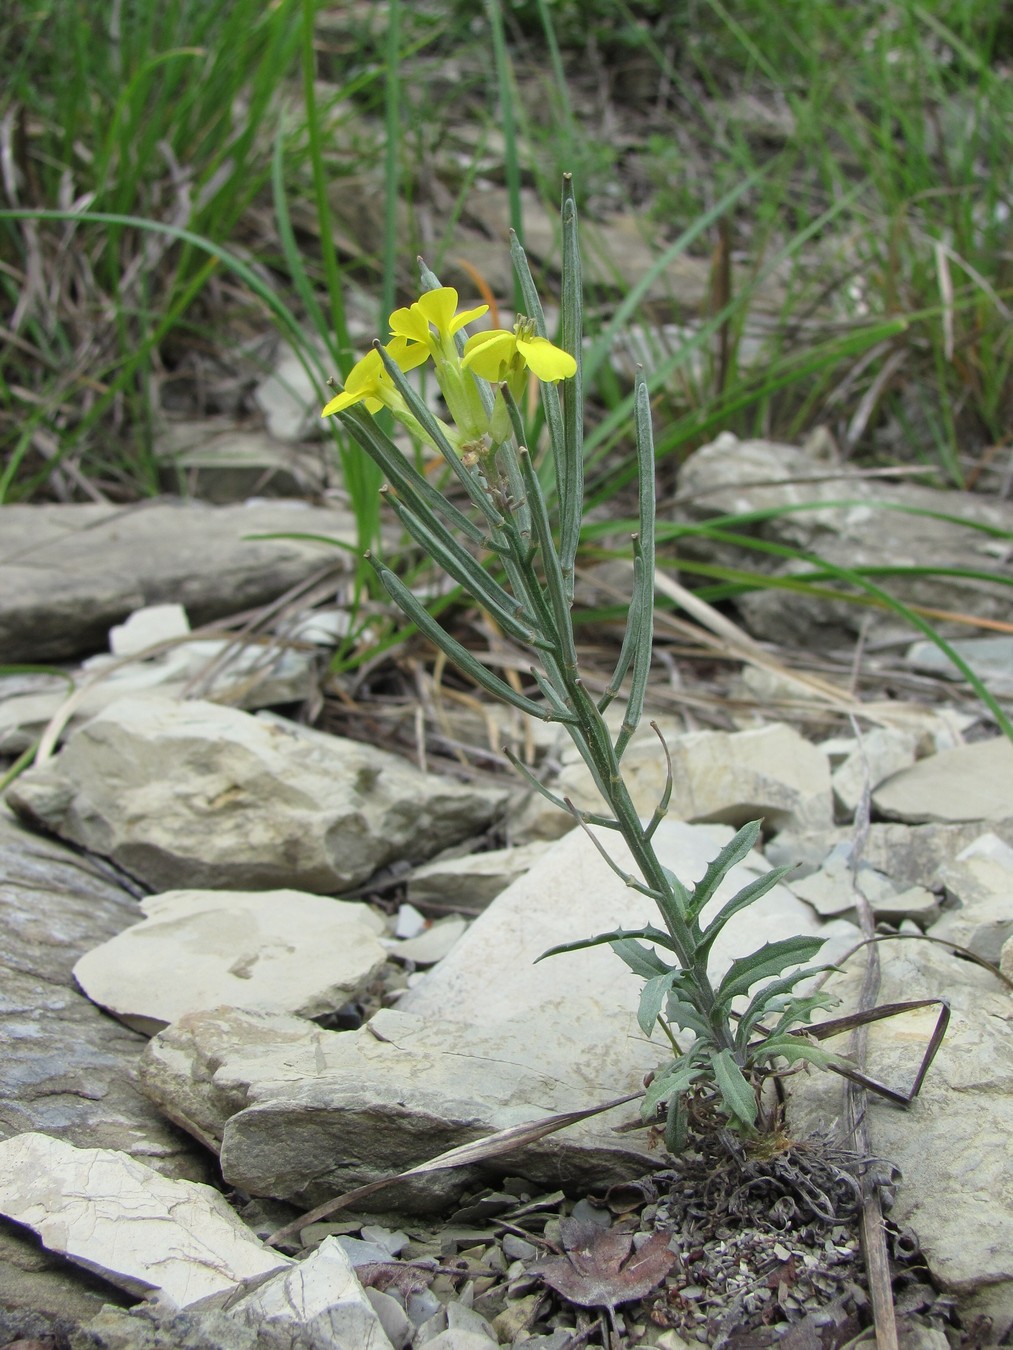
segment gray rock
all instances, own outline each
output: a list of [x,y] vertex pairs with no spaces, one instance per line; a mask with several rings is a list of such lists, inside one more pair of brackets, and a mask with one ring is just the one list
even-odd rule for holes
[[[327,1033],[290,1019],[259,1017],[226,1009],[181,1019],[153,1040],[144,1057],[142,1075],[146,1089],[173,1119],[220,1149],[223,1175],[245,1191],[316,1203],[500,1129],[592,1105],[638,1089],[646,1072],[656,1067],[666,1050],[644,1040],[635,1020],[641,985],[606,946],[532,964],[547,948],[564,941],[654,918],[654,906],[615,876],[582,832],[574,831],[491,904],[445,960],[404,997],[399,1010],[382,1010],[358,1033]],[[613,1133],[613,1117],[605,1114],[483,1165],[481,1176],[524,1175],[541,1184],[580,1186],[638,1174],[654,1162],[649,1136]],[[722,971],[733,957],[787,933],[827,931],[850,943],[854,929],[819,925],[809,908],[777,886],[714,945],[713,970]],[[663,824],[656,836],[662,859],[689,882],[700,875],[729,832],[728,827]],[[442,1207],[478,1178],[463,1171],[435,1172],[363,1203],[425,1210]],[[753,865],[741,864],[713,904],[756,876]]]
[[[329,565],[340,571],[345,567],[343,551],[318,540],[324,536],[346,544],[356,542],[354,519],[348,511],[285,501],[221,507],[198,502],[161,499],[124,507],[100,505],[13,505],[4,507],[4,546],[0,564],[0,647],[7,661],[49,661],[105,649],[108,629],[145,604],[176,601],[184,605],[194,625],[267,603]],[[248,536],[274,533],[317,535],[317,540],[255,539]]]
[[[950,644],[982,680],[995,696],[1007,698],[1013,695],[1013,636],[990,636],[986,637],[953,640]],[[923,640],[912,644],[904,656],[905,664],[918,671],[940,677],[960,681],[963,677],[944,652],[934,642]]]
[[179,702],[152,697],[122,699],[76,732],[55,759],[22,775],[7,794],[11,806],[28,821],[113,860],[155,891],[181,888],[294,889],[331,893],[361,883],[380,867],[396,859],[419,860],[485,827],[505,800],[505,792],[462,786],[420,772],[403,759],[357,742],[310,732],[280,718],[258,717],[203,701]]
[[218,891],[175,891],[149,897],[139,903],[145,919],[81,957],[73,971],[85,994],[136,1030],[151,1036],[184,1013],[221,1004],[290,1013],[309,1018],[333,1012],[362,992],[378,973],[387,956],[377,937],[386,927],[381,917],[363,904],[345,902],[289,890],[258,892]]
[[[940,568],[996,567],[989,550],[994,540],[959,523],[962,519],[1013,532],[1013,503],[971,494],[865,479],[846,465],[823,462],[795,447],[758,440],[741,441],[727,431],[692,455],[680,471],[679,496],[682,512],[695,521],[718,515],[771,510],[771,514],[748,527],[762,539],[808,551],[846,569],[866,565],[924,565],[926,558]],[[910,629],[897,618],[859,606],[793,595],[789,605],[777,589],[752,592],[736,601],[753,634],[780,643],[805,647],[851,642],[871,620],[873,632],[910,635]],[[890,592],[907,603],[942,608],[1009,622],[1012,607],[1007,586],[975,579],[897,574],[883,582]],[[688,553],[754,569],[764,567],[763,554],[687,536],[682,543]],[[808,564],[770,561],[776,576],[808,568]],[[951,520],[885,508],[912,508],[956,518]],[[815,509],[783,511],[812,503]]]
[[[182,1019],[155,1038],[144,1055],[144,1086],[172,1117],[212,1143],[219,1135],[223,1176],[244,1190],[311,1204],[425,1161],[450,1148],[498,1130],[584,1105],[574,1086],[540,1070],[534,1046],[524,1056],[457,1020],[424,1019],[390,1009],[379,1011],[365,1028],[353,1033],[324,1032],[293,1020],[223,1009]],[[611,1136],[610,1125],[627,1117],[613,1112],[474,1169],[439,1172],[398,1185],[362,1202],[364,1208],[421,1212],[436,1211],[485,1178],[521,1174],[556,1188],[564,1178],[578,1188],[594,1181],[628,1179],[652,1164],[638,1136]]]
[[230,504],[252,497],[315,498],[328,486],[328,456],[303,445],[280,444],[272,435],[257,428],[238,427],[234,421],[225,418],[166,423],[155,436],[154,454],[164,467],[162,477],[168,491],[184,479],[189,496],[213,503]]
[[932,934],[968,948],[977,955],[994,964],[999,964],[1004,946],[1013,934],[1013,849],[993,834],[987,832],[959,853],[957,858],[942,869],[941,875],[949,902],[958,907],[944,914],[931,929]]
[[365,1292],[366,1296],[377,1315],[386,1336],[396,1350],[404,1350],[411,1344],[414,1328],[402,1304],[393,1296],[370,1286]]
[[817,871],[797,880],[789,876],[786,881],[793,893],[810,904],[821,917],[829,918],[846,914],[853,914],[859,902],[855,881],[864,898],[874,905],[886,902],[897,892],[887,877],[866,864],[860,864],[857,877],[853,877],[850,859],[850,848],[846,845],[838,845],[827,857]]
[[940,898],[932,891],[920,886],[913,886],[895,894],[882,896],[871,900],[870,905],[875,920],[897,925],[906,920],[912,920],[924,929],[938,919],[940,911]]
[[849,822],[853,818],[867,784],[870,790],[875,789],[883,780],[913,764],[916,756],[917,738],[914,733],[888,728],[875,728],[862,736],[861,743],[852,742],[853,747],[833,771],[831,780],[836,804],[840,817]]
[[[931,944],[908,940],[879,946],[884,969],[879,1002],[945,996],[952,1009],[950,1027],[917,1099],[906,1111],[870,1093],[867,1113],[873,1155],[895,1164],[902,1173],[890,1221],[915,1231],[933,1275],[945,1291],[955,1294],[968,1316],[984,1311],[996,1318],[993,1343],[1000,1344],[1013,1322],[1013,1167],[1008,1142],[1013,1126],[1013,1008],[1008,991],[990,973]],[[869,1073],[902,1090],[910,1084],[936,1020],[936,1009],[930,1008],[877,1022],[870,1028]],[[840,1118],[840,1081],[828,1074],[791,1079],[792,1129],[805,1129]],[[859,959],[827,986],[854,1008],[864,966]]]
[[462,908],[466,910],[484,909],[504,889],[530,869],[549,845],[547,841],[535,841],[517,847],[470,854],[459,858],[438,859],[415,868],[407,880],[407,893],[410,901],[430,907]]
[[[981,834],[983,826],[977,820],[961,824],[931,824],[911,826],[892,822],[874,822],[863,845],[862,860],[891,879],[898,891],[919,884],[942,890],[942,868]],[[810,832],[784,831],[766,844],[765,854],[771,865],[796,865],[800,870],[795,875],[816,871],[835,845],[851,843],[854,832],[849,826]],[[1006,817],[989,823],[989,831],[1013,846],[1013,813],[1012,809]]]
[[[0,1117],[0,1138],[35,1130],[79,1144],[126,1150],[167,1175],[209,1180],[209,1160],[153,1107],[137,1087],[136,1062],[144,1040],[101,1012],[76,989],[71,972],[75,960],[87,949],[121,931],[139,917],[135,900],[93,862],[58,843],[27,833],[0,807]],[[39,1310],[77,1320],[90,1317],[113,1296],[109,1286],[71,1268],[17,1230],[0,1228],[0,1306]]]
[[103,1014],[78,992],[71,971],[79,956],[134,924],[141,916],[135,899],[95,863],[58,843],[26,832],[0,807],[0,1029],[0,1137],[36,1130],[77,1144],[127,1150],[168,1175],[206,1181],[207,1165],[185,1137],[167,1125],[138,1089],[135,1063],[145,1040]]
[[892,776],[878,786],[873,795],[873,805],[880,814],[912,824],[936,822],[949,823],[998,820],[1013,814],[1013,744],[1005,737],[997,737],[933,755]]
[[243,1225],[218,1191],[202,1184],[168,1179],[128,1155],[106,1149],[83,1149],[33,1131],[0,1142],[0,1213],[36,1232],[44,1245],[139,1298],[153,1292],[181,1308],[236,1288],[242,1281],[271,1273],[290,1264],[289,1259],[266,1247]]
[[[672,761],[674,781],[669,813],[673,819],[694,822],[719,822],[738,826],[762,816],[771,832],[787,828],[813,829],[832,823],[829,763],[823,754],[789,725],[775,723],[758,729],[735,733],[701,731],[666,738]],[[638,734],[624,756],[623,767],[635,806],[643,817],[650,817],[665,787],[666,759],[657,738],[645,729]],[[571,758],[552,790],[584,810],[601,810],[600,801],[585,765]]]
[[224,1313],[212,1310],[169,1312],[144,1305],[129,1312],[107,1307],[85,1325],[70,1333],[70,1350],[266,1350],[255,1330],[237,1322]]
[[262,1284],[228,1308],[231,1318],[256,1329],[261,1345],[284,1350],[394,1350],[340,1243],[328,1236],[310,1256]]

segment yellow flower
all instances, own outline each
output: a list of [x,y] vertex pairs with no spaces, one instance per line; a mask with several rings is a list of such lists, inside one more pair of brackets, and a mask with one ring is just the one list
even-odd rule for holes
[[451,339],[462,327],[485,314],[489,306],[483,305],[458,313],[459,294],[454,287],[442,287],[425,293],[409,307],[397,309],[389,317],[391,333],[409,343],[420,344],[437,359],[444,357],[453,360],[456,354]]
[[[364,403],[369,413],[375,413],[386,405],[400,410],[403,400],[384,368],[379,352],[374,349],[354,365],[350,371],[342,391],[326,404],[321,414],[322,418],[340,412],[358,403]],[[387,352],[402,370],[408,371],[423,363],[428,357],[428,351],[395,337],[386,347]]]
[[474,335],[466,342],[462,364],[490,382],[504,381],[521,373],[525,366],[542,381],[553,382],[572,377],[577,370],[574,357],[535,332],[533,322],[520,315],[512,331],[497,329]]

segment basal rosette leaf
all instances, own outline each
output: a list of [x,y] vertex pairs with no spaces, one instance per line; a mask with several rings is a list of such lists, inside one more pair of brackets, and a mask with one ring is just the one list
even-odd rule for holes
[[722,1007],[729,1008],[734,998],[747,993],[752,987],[762,980],[779,975],[789,966],[800,964],[815,956],[824,945],[824,939],[810,936],[799,936],[766,944],[755,952],[732,962],[717,991],[717,1001]]
[[642,1119],[646,1122],[653,1120],[659,1106],[681,1095],[706,1072],[706,1064],[699,1059],[695,1050],[670,1062],[659,1071],[648,1086],[641,1108]]
[[801,1060],[823,1068],[844,1066],[849,1067],[849,1062],[845,1056],[827,1049],[811,1040],[803,1034],[786,1034],[766,1039],[751,1057],[754,1067],[763,1064],[772,1064],[774,1060],[783,1059],[788,1066]]
[[[820,975],[837,967],[816,965],[797,969],[781,979],[773,981],[757,991],[746,1010],[739,1019],[736,1031],[736,1043],[742,1048],[746,1047],[756,1025],[774,1015],[783,1015],[775,1028],[768,1028],[773,1035],[793,1025],[793,1021],[804,1022],[816,1008],[833,1006],[839,1001],[834,996],[823,993],[795,995],[791,992],[801,980]],[[798,1008],[797,1013],[792,1013],[791,1008]]]
[[726,1113],[733,1121],[751,1130],[756,1120],[758,1109],[755,1091],[736,1062],[731,1050],[726,1049],[711,1053],[710,1060],[715,1080]]

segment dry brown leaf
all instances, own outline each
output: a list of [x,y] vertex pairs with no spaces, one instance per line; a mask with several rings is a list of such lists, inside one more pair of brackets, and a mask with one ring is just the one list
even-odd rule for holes
[[603,1229],[589,1220],[567,1219],[560,1224],[561,1236],[566,1255],[542,1259],[528,1267],[528,1273],[535,1274],[570,1302],[582,1306],[614,1309],[617,1305],[642,1298],[664,1279],[678,1258],[669,1248],[669,1234],[657,1230],[632,1256],[633,1234],[615,1229]]

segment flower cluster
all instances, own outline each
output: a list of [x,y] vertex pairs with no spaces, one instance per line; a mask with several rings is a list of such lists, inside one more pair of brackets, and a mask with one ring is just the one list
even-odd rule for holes
[[[513,331],[497,328],[468,337],[461,355],[455,337],[466,325],[488,313],[488,305],[459,310],[459,293],[452,287],[441,287],[424,293],[413,305],[395,310],[388,319],[392,337],[383,348],[389,358],[404,373],[433,359],[436,377],[457,430],[451,437],[459,444],[474,443],[491,434],[494,441],[501,438],[495,433],[504,420],[494,412],[491,419],[472,375],[491,382],[506,385],[517,399],[529,372],[549,383],[572,377],[577,369],[574,357],[535,333],[533,320],[519,316]],[[361,403],[372,414],[387,406],[403,424],[419,429],[376,347],[351,368],[342,391],[327,403],[320,415],[327,417]]]

